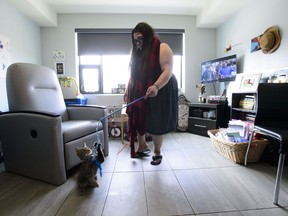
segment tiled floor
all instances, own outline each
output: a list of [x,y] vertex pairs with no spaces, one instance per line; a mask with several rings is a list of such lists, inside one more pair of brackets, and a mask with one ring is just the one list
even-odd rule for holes
[[[262,163],[249,164],[245,167],[230,161],[218,153],[212,148],[209,138],[187,133],[172,133],[165,135],[162,149],[163,157],[162,163],[158,166],[150,165],[151,157],[140,159],[131,159],[129,156],[131,148],[127,147],[120,151],[124,147],[119,140],[110,140],[110,153],[103,164],[103,177],[98,177],[100,187],[86,191],[85,196],[80,196],[75,183],[76,179],[74,175],[64,184],[59,187],[52,186],[44,183],[18,176],[5,172],[0,174],[0,214],[7,215],[70,215],[123,216],[169,216],[173,215],[230,216],[280,216],[288,215],[288,183],[287,170],[285,166],[278,207],[272,203],[276,168]],[[149,147],[153,150],[153,143],[149,141]],[[17,183],[17,190],[11,185]],[[19,197],[13,202],[12,201],[15,196]],[[22,198],[16,194],[20,193]]]

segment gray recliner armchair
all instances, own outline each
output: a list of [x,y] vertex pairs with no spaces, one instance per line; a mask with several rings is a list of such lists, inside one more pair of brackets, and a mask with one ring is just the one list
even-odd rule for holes
[[24,63],[14,63],[8,67],[7,71],[6,82],[9,111],[0,113],[0,137],[3,148],[4,163],[6,170],[29,177],[57,185],[59,185],[66,181],[66,172],[80,163],[80,159],[76,156],[75,147],[81,147],[85,143],[92,149],[95,142],[100,139],[105,156],[109,154],[108,135],[108,122],[106,117],[102,122],[97,121],[108,114],[107,108],[103,106],[82,105],[71,105],[66,107],[61,89],[56,73],[50,68],[39,65]]

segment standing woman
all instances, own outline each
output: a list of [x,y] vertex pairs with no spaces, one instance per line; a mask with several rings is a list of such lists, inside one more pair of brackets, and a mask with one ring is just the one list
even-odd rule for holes
[[154,155],[151,162],[152,165],[158,165],[162,162],[161,148],[163,140],[162,135],[176,129],[178,116],[178,107],[177,103],[178,97],[178,88],[177,81],[172,72],[173,64],[173,53],[168,44],[160,42],[152,27],[146,23],[142,22],[136,25],[132,32],[132,39],[133,47],[131,55],[130,70],[131,73],[127,88],[124,94],[124,102],[127,104],[145,95],[144,99],[138,101],[127,107],[126,111],[129,117],[128,126],[128,131],[130,135],[130,140],[134,140],[137,134],[139,145],[135,155],[131,155],[131,157],[141,157],[146,156],[149,151],[145,136],[145,132],[149,133],[152,137],[154,144]]

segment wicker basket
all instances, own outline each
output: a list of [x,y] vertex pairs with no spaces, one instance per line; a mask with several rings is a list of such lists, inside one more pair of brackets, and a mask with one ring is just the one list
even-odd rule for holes
[[[213,146],[218,152],[236,163],[244,163],[245,156],[248,145],[248,142],[238,143],[228,142],[217,137],[214,135],[220,130],[216,129],[213,129],[215,130],[210,130],[207,132],[212,142]],[[252,141],[252,143],[249,152],[247,162],[258,162],[261,156],[269,141],[266,139],[260,139],[258,140]]]

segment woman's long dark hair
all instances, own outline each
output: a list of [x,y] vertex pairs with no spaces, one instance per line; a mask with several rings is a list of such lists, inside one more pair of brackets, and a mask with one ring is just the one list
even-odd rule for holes
[[[132,50],[131,59],[130,66],[131,64],[131,75],[132,81],[139,78],[144,81],[145,80],[145,76],[147,73],[148,68],[149,70],[149,57],[152,45],[154,40],[155,34],[154,30],[151,26],[144,22],[139,22],[132,31],[131,37],[133,46]],[[143,43],[142,50],[137,50],[137,46],[134,42],[134,36],[133,38],[134,33],[141,33],[143,36]]]

